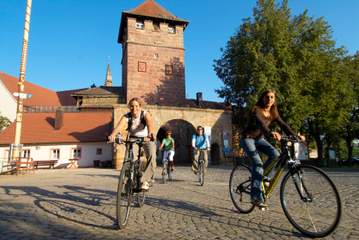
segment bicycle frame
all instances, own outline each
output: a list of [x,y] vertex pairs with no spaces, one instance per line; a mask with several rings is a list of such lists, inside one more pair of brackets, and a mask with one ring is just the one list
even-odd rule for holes
[[208,150],[207,148],[205,149],[198,149],[199,153],[198,160],[198,164],[200,164],[200,163],[204,165],[205,161],[204,159],[205,157],[205,153],[206,151],[208,155]]
[[[134,187],[136,191],[139,191],[141,187],[141,183],[140,181],[141,175],[140,166],[141,150],[143,142],[143,139],[139,138],[141,139],[137,139],[134,141],[128,140],[124,141],[124,142],[126,146],[126,157],[124,160],[124,165],[126,164],[130,164],[129,168],[130,172],[130,179],[134,180],[136,184],[135,185]],[[134,158],[133,147],[134,144],[137,144],[139,146],[137,158],[136,159]],[[134,179],[136,175],[137,179]]]
[[[268,187],[267,188],[262,180],[262,184],[263,192],[265,199],[271,198],[270,197],[273,191],[277,185],[280,179],[284,172],[284,169],[288,162],[289,163],[291,164],[288,164],[290,171],[300,164],[300,162],[293,160],[291,155],[290,150],[288,143],[290,142],[290,139],[283,138],[281,141],[281,153],[277,160],[272,162],[272,163],[264,168],[264,172],[263,176],[268,176],[268,175],[274,167],[275,171],[273,178],[271,179],[269,183],[270,183]],[[298,192],[302,192],[297,188]]]

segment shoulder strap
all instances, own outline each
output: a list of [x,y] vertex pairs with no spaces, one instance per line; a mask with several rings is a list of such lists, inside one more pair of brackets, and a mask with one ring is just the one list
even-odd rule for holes
[[129,131],[131,129],[132,125],[132,116],[130,112],[126,114],[125,115],[125,116],[128,120],[128,126],[126,130]]
[[145,112],[142,110],[141,109],[141,113],[140,118],[141,122],[145,127],[146,125],[146,120],[144,114],[145,116]]
[[[132,122],[133,118],[131,113],[130,112],[126,114],[125,115],[125,116],[128,120],[128,126],[126,130],[127,130],[127,131],[131,129],[132,125]],[[141,123],[145,126],[146,126],[146,121],[144,115],[145,114],[143,110],[141,110],[140,119]]]

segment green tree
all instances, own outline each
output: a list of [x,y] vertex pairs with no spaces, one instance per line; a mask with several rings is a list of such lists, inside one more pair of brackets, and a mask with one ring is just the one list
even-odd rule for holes
[[5,128],[9,126],[11,122],[8,118],[5,117],[0,115],[0,131],[1,131]]
[[346,53],[343,48],[336,48],[330,27],[323,18],[314,19],[308,16],[307,11],[292,18],[288,5],[288,1],[284,1],[280,4],[276,4],[274,0],[259,0],[253,11],[253,18],[244,19],[238,31],[230,38],[222,52],[222,57],[214,62],[214,70],[225,85],[217,91],[219,96],[224,98],[235,106],[235,122],[242,126],[247,120],[247,114],[257,99],[260,93],[269,88],[277,91],[278,103],[283,116],[295,130],[303,129],[315,140],[318,151],[319,159],[323,159],[323,142],[321,136],[325,136],[327,141],[332,141],[334,135],[347,119],[351,103],[350,98],[352,92],[343,70],[343,60]]
[[[253,19],[249,18],[245,19],[239,30],[227,43],[226,48],[222,50],[223,54],[221,58],[215,61],[214,68],[219,78],[223,81],[224,85],[221,89],[217,90],[219,96],[224,98],[236,106],[235,116],[240,116],[235,118],[240,125],[247,121],[247,117],[248,109],[252,107],[261,92],[268,88],[276,90],[280,106],[285,98],[286,104],[281,107],[285,119],[290,119],[291,124],[298,128],[303,120],[305,109],[299,107],[303,101],[299,94],[297,76],[297,64],[292,51],[293,28],[293,24],[290,18],[290,12],[287,1],[283,1],[282,5],[276,5],[274,1],[268,1],[262,0],[257,2],[257,6],[253,11]],[[288,100],[292,103],[288,105]]]
[[350,112],[346,122],[343,125],[343,137],[345,141],[347,149],[347,154],[348,152],[347,159],[349,162],[352,157],[353,153],[353,149],[352,142],[355,138],[359,138],[359,51],[353,56],[349,57],[345,59],[345,67],[346,65],[345,71],[347,74],[351,89],[353,90],[353,95],[352,100],[353,100]]

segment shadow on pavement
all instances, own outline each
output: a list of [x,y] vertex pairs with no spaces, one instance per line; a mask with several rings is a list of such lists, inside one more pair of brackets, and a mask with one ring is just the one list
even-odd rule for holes
[[[282,228],[273,226],[273,224],[267,224],[263,222],[259,222],[257,223],[250,218],[246,219],[239,216],[238,212],[231,211],[233,215],[229,217],[219,214],[215,212],[219,208],[212,209],[208,207],[202,207],[197,205],[193,203],[181,201],[164,199],[152,197],[146,197],[146,205],[160,209],[164,211],[168,211],[173,213],[196,218],[207,219],[212,222],[216,222],[221,224],[233,226],[252,230],[255,232],[259,231],[266,232],[263,228],[267,228],[271,229],[270,231],[276,230],[281,232],[282,235],[289,237],[304,237],[304,235],[299,232],[290,231],[287,229]],[[256,225],[257,228],[250,227],[247,225]],[[228,211],[228,209],[225,210]]]
[[[110,191],[100,190],[75,186],[63,185],[65,186],[56,186],[60,189],[68,190],[61,194],[37,187],[29,186],[4,186],[2,187],[7,195],[18,197],[21,196],[33,197],[35,206],[36,206],[46,212],[53,215],[70,221],[89,226],[110,229],[115,229],[115,223],[116,219],[114,217],[96,209],[96,207],[103,206],[115,207],[111,201],[117,193]],[[96,222],[92,221],[96,218]]]
[[214,212],[207,209],[202,208],[191,203],[182,201],[157,198],[148,196],[146,200],[145,204],[150,206],[164,210],[189,216],[195,216],[203,218],[207,218],[211,216],[215,216],[218,215]]

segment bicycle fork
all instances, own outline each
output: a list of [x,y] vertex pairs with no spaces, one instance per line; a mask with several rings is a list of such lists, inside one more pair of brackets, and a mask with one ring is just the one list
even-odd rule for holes
[[293,171],[293,172],[291,175],[292,178],[297,191],[299,193],[300,197],[303,202],[312,202],[312,200],[313,200],[311,195],[308,191],[305,185],[302,175],[302,171],[297,169]]

